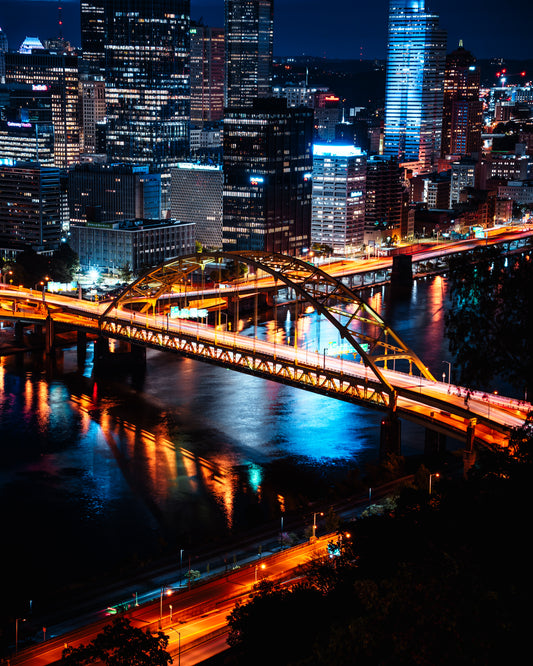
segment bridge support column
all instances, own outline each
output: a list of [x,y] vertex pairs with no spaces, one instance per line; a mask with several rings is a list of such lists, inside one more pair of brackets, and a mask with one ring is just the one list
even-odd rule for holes
[[429,428],[425,428],[425,444],[424,451],[425,455],[431,456],[435,455],[439,455],[445,452],[446,448],[446,436]]
[[146,347],[140,345],[136,345],[132,344],[130,353],[132,362],[137,365],[146,366]]
[[86,332],[82,330],[77,330],[77,360],[79,365],[84,362],[86,357],[87,337]]
[[411,255],[397,255],[393,257],[393,263],[391,275],[391,284],[401,286],[410,285],[413,279],[412,266],[412,259]]
[[477,422],[477,418],[471,418],[469,422],[466,433],[466,438],[465,451],[469,453],[473,452],[473,447],[475,436],[475,427]]
[[49,314],[45,322],[45,351],[47,355],[53,350],[54,346],[54,324],[52,319]]
[[95,367],[99,367],[105,363],[110,353],[109,346],[109,339],[101,336],[94,341],[94,363]]
[[391,453],[397,455],[401,455],[401,422],[400,420],[395,412],[390,412],[387,416],[383,417],[381,422],[380,445],[380,458],[384,458],[387,454]]
[[15,341],[18,345],[23,343],[24,333],[24,327],[21,321],[16,321],[14,327],[14,335]]

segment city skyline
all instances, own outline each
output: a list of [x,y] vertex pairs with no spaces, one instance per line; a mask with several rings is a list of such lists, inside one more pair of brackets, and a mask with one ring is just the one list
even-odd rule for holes
[[[333,0],[328,5],[329,11],[325,15],[322,3],[317,0],[276,0],[274,4],[274,56],[303,55],[347,59],[382,59],[386,58],[388,1],[382,0],[371,5],[356,6],[349,0]],[[526,59],[530,57],[528,26],[533,16],[533,7],[527,7],[519,0],[511,0],[505,4],[505,14],[495,0],[486,0],[482,13],[473,5],[454,0],[431,0],[427,8],[440,16],[441,24],[448,34],[448,51],[453,51],[461,38],[466,48],[479,59],[498,57],[509,59]],[[58,5],[62,7],[62,35],[76,46],[80,46],[79,0],[0,0],[0,26],[7,35],[11,49],[17,49],[26,36],[38,36],[42,40],[58,35]],[[191,19],[197,20],[201,18],[211,27],[222,27],[224,23],[224,0],[191,0]]]

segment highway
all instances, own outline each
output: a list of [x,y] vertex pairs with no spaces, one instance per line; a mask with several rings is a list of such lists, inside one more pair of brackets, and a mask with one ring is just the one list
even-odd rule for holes
[[[227,617],[236,604],[247,600],[255,585],[264,578],[291,586],[302,577],[297,568],[310,561],[313,557],[326,555],[328,543],[336,538],[336,534],[318,538],[314,543],[307,542],[252,561],[240,567],[223,572],[187,589],[186,584],[179,588],[179,581],[161,584],[159,597],[136,607],[132,598],[130,610],[124,613],[134,626],[155,632],[161,629],[169,638],[168,650],[175,662],[183,666],[196,664],[211,655],[226,649]],[[73,617],[70,624],[73,628],[63,631],[56,630],[54,636],[43,634],[42,641],[33,647],[19,650],[10,660],[11,665],[46,666],[59,660],[65,645],[73,647],[91,642],[114,617],[103,608],[100,619],[88,623]]]

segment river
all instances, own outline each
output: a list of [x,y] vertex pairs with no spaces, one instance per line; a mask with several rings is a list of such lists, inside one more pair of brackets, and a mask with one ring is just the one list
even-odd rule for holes
[[[4,603],[23,615],[30,602],[36,610],[54,588],[98,577],[105,572],[120,572],[122,566],[173,551],[193,553],[198,544],[213,543],[231,533],[237,534],[280,515],[280,510],[305,512],[309,501],[331,498],[332,487],[364,474],[366,466],[377,461],[381,413],[319,395],[162,352],[148,350],[145,372],[116,371],[110,376],[94,378],[91,345],[84,366],[78,367],[75,347],[60,352],[56,369],[50,373],[39,353],[0,357],[0,498],[3,519]],[[448,372],[450,358],[444,333],[444,316],[447,300],[446,279],[440,277],[415,283],[408,293],[393,295],[389,287],[365,293],[371,305],[418,354],[437,378]],[[298,321],[300,341],[320,349],[335,341],[328,324],[311,312]],[[405,422],[402,426],[402,450],[406,455],[423,452],[424,430]],[[259,324],[259,336],[290,334],[291,310],[279,307],[277,327],[272,321]]]

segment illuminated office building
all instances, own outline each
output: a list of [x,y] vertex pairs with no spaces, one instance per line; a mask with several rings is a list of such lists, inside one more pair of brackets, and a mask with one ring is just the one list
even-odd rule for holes
[[224,28],[213,28],[199,24],[190,26],[190,60],[191,100],[190,115],[192,124],[202,125],[207,122],[219,121],[223,118],[224,98],[225,55]]
[[255,98],[271,96],[273,47],[273,0],[225,0],[226,75],[226,91],[225,106],[251,106]]
[[5,54],[8,50],[8,40],[6,35],[0,26],[0,83],[3,83],[5,79]]
[[442,156],[451,155],[468,155],[479,152],[481,148],[482,118],[482,103],[480,99],[480,70],[473,55],[461,45],[446,57],[444,84],[442,137]]
[[87,80],[81,82],[82,113],[83,123],[83,153],[92,155],[97,154],[98,150],[97,142],[97,124],[106,119],[105,86],[103,81]]
[[12,166],[0,166],[0,246],[5,247],[20,247],[27,245],[38,247],[58,243],[61,237],[62,203],[62,187],[59,169],[41,166],[31,163],[19,163]]
[[132,219],[159,219],[161,215],[161,174],[149,173],[149,167],[123,164],[98,164],[88,163],[76,165],[68,174],[68,197],[71,222],[79,224],[87,222],[102,223]]
[[446,34],[439,26],[438,16],[426,12],[424,0],[390,0],[385,112],[385,137],[384,154],[396,158],[400,163],[407,164],[415,174],[434,170],[441,151],[441,137],[444,67],[446,47]]
[[18,83],[31,85],[35,91],[50,91],[52,106],[52,120],[54,127],[54,166],[65,168],[79,160],[80,148],[80,106],[78,60],[77,56],[42,52],[28,54],[6,53],[6,84]]
[[105,71],[107,118],[107,156],[113,161],[149,164],[158,169],[164,169],[179,161],[188,150],[189,98],[189,26],[190,0],[108,0],[105,4]]
[[401,228],[406,224],[404,187],[403,182],[403,170],[399,166],[397,160],[380,155],[368,156],[366,168],[365,232],[365,244],[378,243],[395,236],[399,239],[404,237],[407,232],[406,228]]
[[311,242],[332,247],[334,253],[344,255],[351,253],[363,244],[365,212],[365,187],[366,155],[355,145],[313,144],[312,194]]
[[210,249],[220,249],[222,245],[222,208],[223,186],[223,174],[221,165],[209,165],[190,163],[178,163],[171,173],[171,217],[186,222],[195,224],[195,238],[203,246]]
[[80,17],[82,56],[87,65],[89,76],[103,80],[105,72],[105,48],[104,50],[106,32],[105,25],[105,6],[106,0],[81,0],[80,5]]
[[255,99],[253,106],[227,109],[224,117],[223,156],[224,186],[223,201],[223,249],[228,250],[262,250],[294,255],[309,247],[311,211],[311,190],[313,110],[305,108],[287,108],[285,99]]

